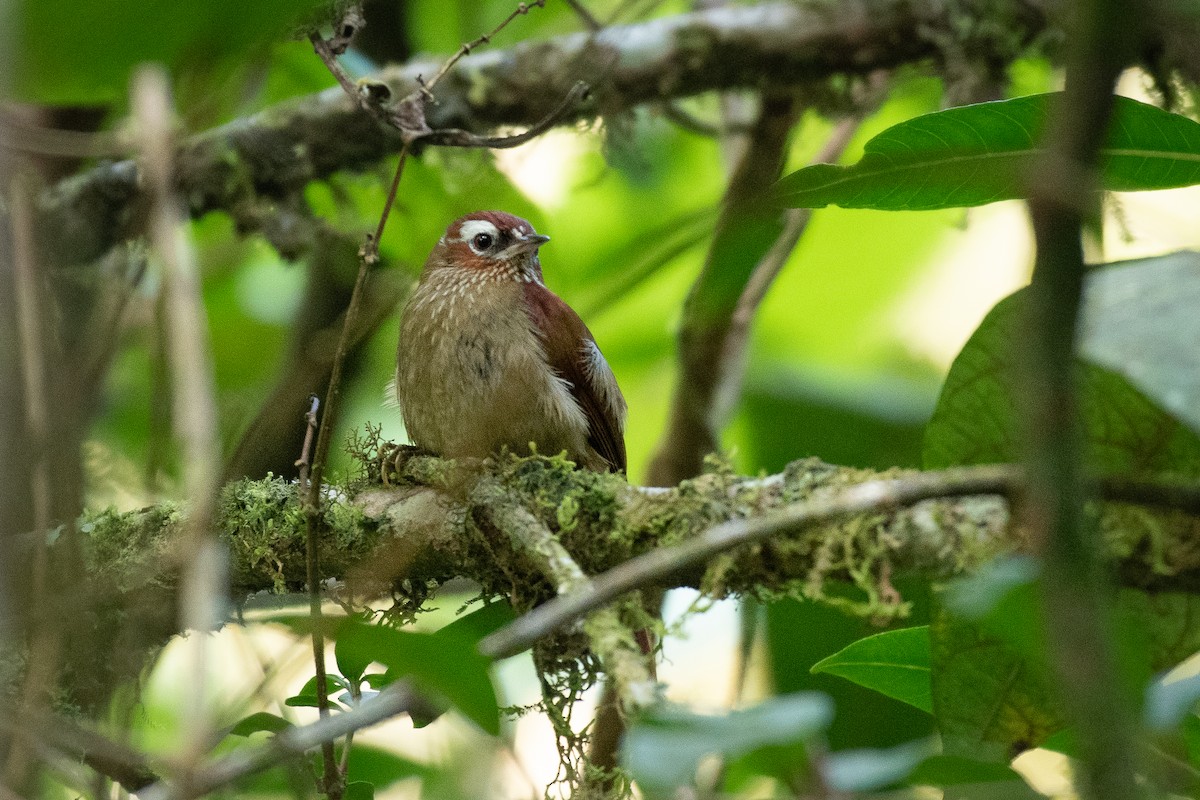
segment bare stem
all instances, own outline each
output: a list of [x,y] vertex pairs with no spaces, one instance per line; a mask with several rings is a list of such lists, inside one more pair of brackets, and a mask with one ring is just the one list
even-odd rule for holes
[[1049,655],[1069,719],[1080,737],[1083,762],[1080,772],[1082,794],[1094,800],[1113,800],[1143,796],[1135,778],[1132,709],[1120,686],[1116,656],[1111,646],[1114,623],[1102,564],[1098,530],[1084,518],[1085,485],[1082,475],[1074,364],[1078,317],[1085,269],[1081,237],[1084,218],[1095,208],[1097,152],[1109,126],[1116,76],[1139,53],[1140,23],[1150,11],[1129,0],[1077,0],[1067,68],[1066,89],[1051,117],[1045,154],[1036,173],[1029,204],[1037,248],[1035,269],[1029,291],[1021,400],[1025,419],[1024,443],[1030,478],[1020,511],[1043,557],[1042,584]]
[[433,78],[427,82],[418,77],[422,89],[428,99],[433,99],[432,90],[455,64],[470,53],[474,49],[486,44],[515,19],[519,16],[527,14],[532,7],[544,7],[546,0],[535,0],[529,3],[520,2],[514,10],[497,26],[490,32],[479,37],[471,42],[462,44],[458,51],[445,61]]

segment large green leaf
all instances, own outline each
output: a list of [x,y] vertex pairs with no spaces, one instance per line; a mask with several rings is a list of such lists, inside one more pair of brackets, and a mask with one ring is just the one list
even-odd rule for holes
[[1200,313],[1200,252],[1179,252],[1163,256],[1118,263],[1089,273],[1081,334],[1081,354],[1089,361],[1120,374],[1149,398],[1200,435],[1200,346]]
[[645,714],[631,726],[622,745],[622,761],[632,776],[648,796],[661,796],[680,786],[691,783],[699,760],[705,755],[718,754],[729,757],[751,752],[760,748],[800,743],[825,729],[833,717],[832,702],[824,695],[813,691],[774,698],[755,706],[719,717],[699,715],[676,709],[662,709]]
[[[1191,345],[1200,339],[1200,316],[1194,313],[1196,298],[1200,296],[1200,256],[1178,255],[1109,265],[1088,275],[1084,299],[1080,373],[1081,416],[1084,423],[1089,466],[1097,472],[1169,472],[1200,476],[1200,436],[1163,408],[1178,409],[1182,419],[1193,419],[1200,394],[1200,363]],[[953,363],[925,435],[924,466],[930,468],[1013,461],[1019,457],[1015,442],[1019,419],[1014,388],[1018,380],[1016,364],[1025,289],[1000,302],[983,321]]]
[[[851,166],[817,164],[794,172],[778,182],[775,193],[780,202],[791,207],[822,207],[827,205],[888,210],[924,210],[978,205],[1025,196],[1047,116],[1057,94],[1044,94],[953,108],[920,116],[889,128],[866,144],[863,159]],[[1108,138],[1101,150],[1103,187],[1113,190],[1128,191],[1180,187],[1200,183],[1200,123],[1124,97],[1116,97]]]
[[494,735],[499,734],[499,714],[495,691],[489,676],[490,661],[478,653],[475,639],[470,637],[411,632],[352,621],[344,625],[338,635],[338,647],[356,661],[379,662],[386,666],[389,681],[410,677],[421,689],[442,695],[460,711],[484,730]]
[[812,671],[837,675],[928,712],[932,711],[930,680],[930,643],[928,626],[919,626],[884,632],[861,639],[814,665]]

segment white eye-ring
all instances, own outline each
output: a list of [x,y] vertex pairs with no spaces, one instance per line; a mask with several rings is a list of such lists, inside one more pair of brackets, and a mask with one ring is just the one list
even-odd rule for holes
[[499,238],[499,231],[493,223],[485,220],[468,220],[462,224],[459,233],[460,240],[466,242],[475,253],[481,254],[492,248]]

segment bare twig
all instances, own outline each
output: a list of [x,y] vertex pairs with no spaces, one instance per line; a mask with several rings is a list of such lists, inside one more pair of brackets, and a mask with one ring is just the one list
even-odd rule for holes
[[[34,224],[31,198],[32,188],[26,180],[13,181],[9,195],[12,212],[12,263],[24,401],[24,415],[30,444],[28,456],[33,462],[29,469],[34,530],[45,531],[50,529],[52,500],[48,456],[51,450],[47,378],[47,352],[43,322],[46,317],[45,293],[35,264]],[[30,640],[20,705],[26,714],[47,702],[58,668],[61,641],[57,621],[51,612],[50,560],[45,536],[40,536],[33,553],[28,626]],[[4,771],[7,786],[26,787],[29,776],[30,754],[24,742],[14,741],[8,753]]]
[[449,128],[433,130],[421,135],[418,140],[427,143],[445,146],[478,148],[503,149],[515,147],[530,141],[556,125],[582,100],[588,96],[589,88],[584,82],[577,82],[553,110],[522,133],[500,137],[491,137],[479,136],[463,130]]
[[534,0],[530,3],[522,2],[518,3],[517,7],[498,25],[490,32],[482,35],[472,42],[462,44],[459,50],[444,62],[433,78],[426,82],[418,75],[418,81],[424,94],[429,100],[433,100],[432,90],[450,70],[456,64],[464,57],[470,54],[472,50],[490,42],[492,38],[519,16],[527,14],[532,7],[543,8],[546,0]]
[[565,0],[568,5],[577,15],[588,29],[593,32],[597,32],[603,28],[603,25],[598,18],[593,15],[580,0]]
[[1083,795],[1097,800],[1140,797],[1142,793],[1135,778],[1132,713],[1119,680],[1112,633],[1114,622],[1101,560],[1099,536],[1085,521],[1081,438],[1078,426],[1074,359],[1085,266],[1081,239],[1084,218],[1094,206],[1098,150],[1108,127],[1117,75],[1140,51],[1140,25],[1150,14],[1142,3],[1125,0],[1078,0],[1074,5],[1076,27],[1070,39],[1065,93],[1050,119],[1046,150],[1032,183],[1029,207],[1038,250],[1029,294],[1027,334],[1021,348],[1025,369],[1021,397],[1025,424],[1024,441],[1030,480],[1020,509],[1043,558],[1042,585],[1050,662],[1057,672],[1066,711],[1080,738],[1083,761],[1081,787]]
[[763,207],[762,199],[767,188],[779,177],[790,131],[800,108],[797,99],[786,93],[766,94],[743,153],[731,175],[705,265],[688,294],[678,335],[680,372],[672,394],[669,422],[647,470],[646,483],[668,487],[700,473],[704,457],[718,448],[719,423],[714,416],[716,394],[728,365],[722,360],[730,319],[736,308],[740,288],[749,280],[755,266],[783,228],[781,213]]
[[305,436],[300,457],[295,463],[298,468],[301,493],[302,496],[307,496],[309,491],[309,475],[311,464],[311,450],[318,423],[318,412],[320,405],[320,399],[315,395],[310,395],[310,408],[305,415],[306,425]]
[[291,728],[273,736],[260,748],[244,747],[205,765],[193,773],[186,784],[159,782],[139,793],[140,800],[175,800],[179,798],[200,796],[286,761],[348,734],[405,713],[420,711],[433,714],[433,710],[405,681],[392,684],[370,699],[351,710],[327,717],[305,726]]
[[[748,343],[753,321],[757,311],[805,231],[812,216],[812,209],[790,209],[785,212],[783,230],[755,268],[746,283],[731,316],[723,347],[719,382],[713,393],[712,408],[709,417],[719,424],[728,419],[740,396],[745,370]],[[812,163],[833,163],[838,159],[859,127],[863,116],[847,117],[839,122]]]
[[202,634],[192,637],[193,676],[186,729],[191,734],[183,758],[186,770],[196,763],[208,749],[214,730],[206,705],[207,669],[207,633],[218,625],[226,589],[223,570],[224,554],[212,531],[220,462],[215,395],[208,344],[208,330],[193,251],[182,223],[185,218],[174,194],[174,127],[168,81],[161,69],[145,68],[134,77],[132,101],[142,140],[143,164],[152,196],[151,237],[163,269],[162,287],[172,379],[172,416],[175,433],[183,448],[184,482],[193,506],[181,551],[190,557],[184,568],[181,625]]
[[33,712],[15,717],[0,716],[0,728],[21,739],[32,742],[39,742],[74,760],[79,760],[98,773],[114,781],[129,792],[136,792],[160,779],[151,768],[149,758],[145,753],[112,740],[64,716]]
[[94,158],[127,156],[136,149],[134,144],[125,136],[108,132],[91,132],[48,127],[30,122],[11,110],[0,108],[0,147],[38,155],[68,158]]

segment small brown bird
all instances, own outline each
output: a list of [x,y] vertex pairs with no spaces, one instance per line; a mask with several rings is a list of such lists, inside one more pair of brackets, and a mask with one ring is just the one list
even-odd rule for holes
[[506,447],[516,453],[528,453],[532,444],[542,454],[565,452],[569,458],[587,469],[625,471],[624,427],[626,404],[613,374],[587,326],[571,308],[544,285],[538,250],[550,237],[538,234],[527,220],[499,211],[478,211],[453,221],[426,261],[420,280],[402,315],[394,389],[410,439],[417,446],[448,458],[489,456]]

